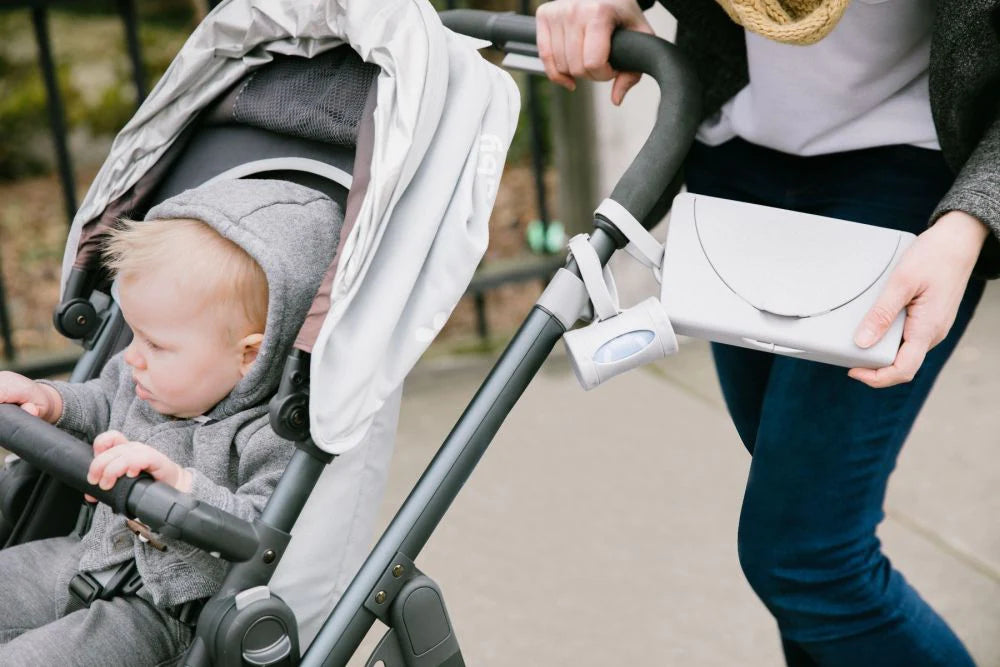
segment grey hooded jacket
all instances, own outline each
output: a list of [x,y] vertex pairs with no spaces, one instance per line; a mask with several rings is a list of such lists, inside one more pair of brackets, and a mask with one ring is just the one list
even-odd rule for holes
[[[247,375],[201,420],[179,419],[159,414],[136,396],[131,371],[120,354],[111,359],[99,378],[83,384],[53,383],[65,405],[57,425],[89,442],[101,432],[114,428],[133,440],[146,443],[192,471],[194,497],[250,521],[260,513],[293,451],[293,444],[278,437],[269,427],[267,402],[277,387],[284,363],[335,250],[343,216],[339,206],[320,192],[282,181],[242,180],[217,183],[186,191],[151,209],[145,219],[192,218],[201,220],[246,250],[263,267],[269,283],[268,315],[260,353]],[[145,586],[144,596],[164,608],[216,593],[227,565],[201,550],[166,538],[167,551],[161,552],[135,538],[122,517],[103,504],[97,507],[91,527],[82,542],[81,572],[101,570],[135,557]]]
[[[973,274],[986,278],[1000,278],[1000,0],[933,0],[934,9],[929,70],[930,104],[938,137],[944,157],[957,176],[953,186],[936,208],[929,223],[951,210],[962,210],[984,222],[992,230]],[[714,0],[658,0],[678,19],[677,46],[691,56],[703,85],[703,111],[706,117],[714,113],[749,82],[744,29],[732,21]],[[647,10],[657,0],[639,0],[640,6]]]

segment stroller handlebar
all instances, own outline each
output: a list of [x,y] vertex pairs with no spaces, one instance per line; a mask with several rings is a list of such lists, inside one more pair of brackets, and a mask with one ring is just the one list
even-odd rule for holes
[[[634,71],[649,75],[656,81],[661,93],[654,126],[644,144],[612,191],[610,198],[622,205],[638,220],[650,228],[666,211],[665,206],[674,193],[670,191],[701,121],[701,88],[692,64],[673,44],[652,35],[619,29],[612,37],[610,60],[612,66],[619,71]],[[536,41],[536,26],[534,17],[477,10],[453,10],[440,13],[444,24],[454,31],[493,42],[498,48],[524,54],[526,46],[533,48]]]
[[0,404],[0,443],[23,460],[71,487],[86,493],[111,506],[116,513],[136,518],[167,537],[176,538],[232,561],[247,561],[255,555],[259,542],[254,524],[199,501],[162,482],[156,482],[147,476],[119,478],[109,491],[87,483],[87,474],[93,458],[92,446],[11,404]]

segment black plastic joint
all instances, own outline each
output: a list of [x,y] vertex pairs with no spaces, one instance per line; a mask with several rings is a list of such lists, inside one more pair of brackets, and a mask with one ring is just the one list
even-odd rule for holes
[[323,463],[328,464],[336,458],[336,455],[327,452],[317,447],[310,436],[305,439],[296,441],[295,446],[309,455]]
[[593,222],[594,227],[601,229],[610,235],[619,250],[623,248],[629,243],[627,237],[610,221],[602,215],[595,215]]
[[286,360],[278,390],[269,403],[269,415],[271,427],[280,437],[297,442],[309,439],[309,368],[310,354],[300,350],[293,350]]
[[89,273],[75,267],[69,274],[65,288],[62,302],[57,306],[53,314],[53,322],[55,327],[60,333],[68,338],[77,340],[85,338],[95,331],[100,322],[96,310],[87,297],[91,288],[91,277]]
[[296,394],[285,396],[276,395],[269,403],[269,417],[272,428],[280,437],[297,442],[309,436],[309,399],[308,394]]
[[53,323],[58,332],[68,338],[76,340],[84,339],[94,331],[100,322],[95,308],[88,300],[81,298],[75,298],[58,305],[53,315]]

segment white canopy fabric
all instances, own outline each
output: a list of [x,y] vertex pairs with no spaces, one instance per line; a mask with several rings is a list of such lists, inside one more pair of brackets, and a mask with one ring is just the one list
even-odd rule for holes
[[487,224],[519,109],[518,89],[508,75],[479,57],[474,41],[444,29],[434,9],[425,0],[230,0],[219,5],[194,32],[152,92],[118,137],[73,221],[63,263],[63,286],[74,261],[82,224],[94,218],[145,174],[203,108],[252,70],[270,62],[276,54],[311,56],[347,43],[366,61],[379,66],[370,182],[357,219],[346,240],[332,289],[330,308],[313,349],[310,408],[313,440],[324,451],[340,455],[363,441],[375,417],[443,325],[471,279],[487,244]]

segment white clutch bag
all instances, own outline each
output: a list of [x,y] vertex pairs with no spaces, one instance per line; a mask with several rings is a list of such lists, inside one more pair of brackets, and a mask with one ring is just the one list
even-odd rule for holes
[[858,326],[880,294],[893,267],[915,237],[909,233],[835,219],[682,192],[674,199],[662,267],[662,302],[675,333],[842,366],[877,368],[891,365],[900,344],[905,313],[901,313],[882,340],[866,350],[852,342]]

